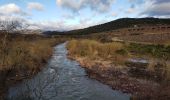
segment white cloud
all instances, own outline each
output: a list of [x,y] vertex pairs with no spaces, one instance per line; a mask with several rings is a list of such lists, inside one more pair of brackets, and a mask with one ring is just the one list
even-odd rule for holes
[[84,7],[83,3],[84,4],[86,0],[57,0],[57,4],[64,7],[69,8],[73,10],[79,10],[83,5]]
[[136,0],[127,0],[130,2],[136,2]]
[[109,10],[109,9],[115,0],[56,0],[58,5],[65,8],[69,9],[75,12],[79,11],[80,10],[83,8],[89,7],[90,9],[101,12],[105,12],[105,11]]
[[170,9],[169,11],[170,7],[169,4],[170,6],[170,1],[168,0],[147,0],[149,1],[145,1],[145,5],[143,5],[145,9],[142,11],[141,15],[149,16],[156,17],[163,17],[161,16],[167,17],[165,16],[169,17],[170,15]]
[[64,13],[62,16],[63,18],[68,19],[74,19],[76,16],[74,14]]
[[12,20],[16,20],[21,18],[17,16],[11,16],[5,15],[1,15],[0,17],[0,21]]
[[170,7],[170,2],[166,3],[163,3],[150,6],[148,10],[145,12],[148,13],[151,15],[170,15],[170,9],[169,11]]
[[63,20],[57,21],[49,21],[46,20],[37,22],[29,21],[30,26],[29,29],[33,29],[36,30],[34,29],[47,30],[45,31],[50,30],[55,30],[62,31],[71,29],[69,25],[64,21]]
[[34,22],[30,21],[29,23],[30,25],[29,29],[34,29],[47,30],[45,31],[52,30],[63,31],[67,31],[72,30],[85,28],[87,27],[96,25],[104,23],[108,21],[107,19],[106,19],[95,21],[89,17],[87,18],[81,18],[79,21],[79,23],[72,24],[67,22],[67,20],[61,20],[51,21],[43,20],[45,21]]
[[28,3],[27,9],[28,8],[30,10],[36,10],[40,11],[44,10],[44,6],[41,4],[37,2],[32,2]]
[[21,15],[25,13],[21,10],[21,8],[20,7],[13,3],[9,3],[11,4],[8,4],[0,6],[0,14],[2,15],[6,14],[5,15],[17,14],[21,14]]

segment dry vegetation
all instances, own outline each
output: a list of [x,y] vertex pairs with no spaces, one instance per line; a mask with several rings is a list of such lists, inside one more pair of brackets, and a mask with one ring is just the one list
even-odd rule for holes
[[[69,49],[69,53],[71,56],[78,57],[84,57],[92,59],[97,59],[110,60],[114,61],[113,60],[117,62],[122,62],[124,58],[131,57],[147,57],[148,60],[149,58],[150,57],[160,59],[169,60],[170,54],[170,46],[168,45],[162,45],[150,44],[132,43],[115,42],[103,43],[93,40],[89,40],[86,39],[82,40],[73,40],[68,43],[67,48]],[[120,60],[118,58],[122,59],[122,61]]]
[[[166,100],[170,95],[170,91],[166,90],[166,92],[163,91],[165,88],[169,88],[170,71],[168,70],[170,66],[165,62],[168,61],[169,63],[169,54],[170,56],[169,46],[159,45],[154,45],[131,43],[129,44],[117,42],[104,43],[98,42],[94,40],[73,40],[68,43],[67,48],[69,52],[69,57],[78,61],[86,70],[89,76],[89,77],[94,78],[106,84],[110,85],[113,89],[117,89],[122,91],[125,92],[132,93],[134,97],[132,98],[135,100],[141,99],[142,100],[155,100],[155,98],[160,98],[157,100]],[[152,62],[151,64],[151,62],[145,63],[141,63],[129,62],[129,59],[133,58],[137,58],[135,57],[141,57],[145,58],[145,56],[148,60],[149,62],[152,57]],[[153,60],[153,58],[158,60]]]
[[[38,40],[33,42],[29,41],[30,42],[22,41],[17,41],[9,42],[8,45],[6,52],[6,53],[1,50],[1,54],[2,54],[0,59],[4,59],[3,58],[1,57],[6,56],[5,59],[4,58],[5,61],[3,66],[2,64],[0,70],[4,70],[5,68],[5,70],[12,69],[18,67],[25,67],[31,69],[37,67],[35,63],[39,63],[47,58],[48,58],[49,54],[51,54],[52,51],[50,45],[49,41],[45,40]],[[3,60],[1,60],[1,65]]]
[[[50,56],[52,54],[53,48],[52,48],[56,43],[61,41],[62,40],[44,38],[35,40],[29,40],[27,41],[23,39],[21,39],[23,37],[13,40],[9,40],[8,38],[7,45],[7,46],[5,50],[2,49],[2,44],[0,44],[0,50],[1,54],[0,59],[0,70],[6,70],[20,68],[36,69],[36,67],[40,67],[40,63],[41,64],[47,61],[47,60]],[[6,56],[5,57],[5,58],[2,57]],[[4,60],[4,65],[3,63]]]
[[54,46],[58,43],[64,42],[66,40],[63,38],[48,38],[41,36],[35,35],[31,35],[13,34],[9,34],[6,40],[6,45],[4,49],[3,45],[4,37],[5,35],[1,33],[0,36],[0,83],[0,98],[1,100],[5,92],[8,87],[9,86],[23,79],[28,78],[34,75],[42,69],[44,64],[48,61],[49,58],[52,54],[53,50],[53,46]]
[[82,57],[93,60],[115,60],[117,64],[118,63],[122,63],[125,59],[127,55],[127,53],[125,49],[124,51],[124,47],[122,43],[115,43],[117,42],[109,43],[102,43],[92,40],[79,40],[81,41],[75,40],[73,40],[68,43],[67,48],[69,49],[69,53],[71,56],[78,57]]
[[170,33],[163,33],[161,34],[145,34],[139,35],[127,36],[123,36],[119,37],[120,39],[126,41],[141,42],[145,43],[160,44],[170,44]]

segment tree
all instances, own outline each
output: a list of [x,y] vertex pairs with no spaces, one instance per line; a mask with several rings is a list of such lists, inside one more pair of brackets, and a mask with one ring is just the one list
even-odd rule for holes
[[[1,37],[2,36],[1,38],[0,36],[0,57],[1,55],[0,60],[0,67],[3,67],[1,68],[8,66],[8,63],[6,59],[8,56],[9,50],[11,50],[7,48],[9,47],[8,45],[8,36],[10,33],[14,33],[14,31],[20,31],[25,29],[30,25],[26,24],[26,22],[22,20],[12,20],[8,19],[2,20],[0,17],[0,33],[2,33]],[[12,70],[3,71],[5,70],[0,70],[0,88],[3,87],[5,87],[6,77],[9,73]],[[0,98],[1,100],[1,95]]]
[[26,21],[20,20],[10,20],[4,19],[6,20],[0,20],[0,30],[4,35],[4,36],[1,42],[2,44],[0,45],[2,45],[1,49],[3,54],[2,57],[3,55],[2,60],[2,66],[6,65],[5,64],[5,59],[8,54],[7,45],[8,45],[7,40],[8,36],[10,33],[14,33],[16,31],[21,30],[19,31],[26,29],[29,25],[24,22]]

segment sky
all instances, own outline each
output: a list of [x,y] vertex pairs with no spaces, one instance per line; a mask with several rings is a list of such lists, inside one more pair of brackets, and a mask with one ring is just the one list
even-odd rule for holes
[[83,28],[84,28],[95,25],[104,23],[121,18],[137,18],[148,17],[169,18],[170,16],[170,0],[0,0],[0,20],[19,20],[21,21],[29,24],[29,29],[53,30],[64,31]]

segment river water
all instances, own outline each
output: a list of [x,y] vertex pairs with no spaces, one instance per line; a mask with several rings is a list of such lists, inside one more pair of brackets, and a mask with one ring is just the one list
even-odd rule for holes
[[8,92],[8,100],[129,100],[130,96],[119,91],[115,91],[113,90],[109,87],[93,79],[88,78],[86,74],[84,69],[75,61],[73,61],[67,58],[67,51],[65,47],[67,43],[64,43],[59,45],[54,48],[55,50],[53,55],[44,69],[37,75],[31,79],[25,80],[22,83],[10,88]]

